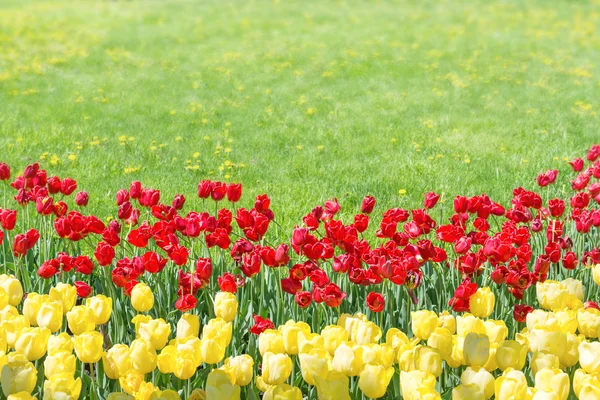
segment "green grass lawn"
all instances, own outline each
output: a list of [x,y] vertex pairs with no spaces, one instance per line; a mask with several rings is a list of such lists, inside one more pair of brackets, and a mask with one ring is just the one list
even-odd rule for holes
[[183,191],[191,199],[201,178],[244,183],[243,205],[250,205],[256,193],[269,193],[280,222],[289,228],[315,204],[336,195],[343,207],[354,211],[363,195],[373,193],[384,206],[417,206],[424,191],[435,190],[446,195],[488,193],[496,200],[507,201],[516,185],[533,186],[536,173],[551,168],[570,170],[564,159],[579,156],[600,137],[597,112],[600,106],[600,13],[598,2],[574,1],[470,2],[440,1],[389,2],[261,1],[38,1],[5,0],[0,3],[0,159],[12,164],[16,173],[30,162],[39,161],[53,174],[74,176],[92,198],[93,210],[105,216],[112,212],[113,193],[133,180],[162,190],[166,198]]

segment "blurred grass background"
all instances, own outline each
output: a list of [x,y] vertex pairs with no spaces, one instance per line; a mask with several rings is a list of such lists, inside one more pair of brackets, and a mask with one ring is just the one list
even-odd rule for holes
[[564,174],[571,170],[565,160],[582,155],[599,138],[597,113],[600,106],[600,13],[599,2],[573,1],[412,1],[408,2],[240,1],[2,1],[0,5],[0,161],[9,162],[17,173],[28,163],[38,160],[52,174],[74,177],[91,195],[91,211],[103,215],[113,214],[113,193],[133,180],[162,190],[166,202],[179,192],[192,199],[201,178],[244,183],[243,206],[251,206],[255,194],[268,193],[279,222],[290,228],[318,202],[337,196],[343,208],[354,212],[365,193],[375,195],[383,207],[420,205],[424,191],[442,192],[447,202],[457,193],[471,195],[487,192],[495,200],[506,202],[517,185],[533,188],[537,172],[556,167]]

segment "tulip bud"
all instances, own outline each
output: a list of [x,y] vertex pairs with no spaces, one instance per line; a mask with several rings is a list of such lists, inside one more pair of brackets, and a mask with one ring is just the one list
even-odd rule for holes
[[492,312],[494,308],[495,302],[495,296],[489,287],[480,287],[469,299],[469,304],[471,313],[475,316],[481,318],[487,318]]
[[94,323],[97,325],[102,325],[108,322],[112,312],[112,298],[107,297],[103,295],[97,295],[86,299],[86,306],[93,310],[94,314]]
[[223,318],[226,322],[230,322],[234,320],[237,312],[238,304],[236,297],[233,293],[227,292],[220,292],[216,294],[214,301],[214,310],[216,317]]
[[364,395],[371,398],[379,398],[385,395],[388,386],[394,373],[394,368],[387,368],[381,365],[367,364],[360,375],[358,383],[360,388]]
[[148,311],[153,308],[154,302],[154,297],[152,291],[146,284],[142,283],[137,283],[131,291],[131,299],[132,305],[135,310],[139,312],[144,312]]
[[464,359],[466,364],[473,367],[485,365],[488,359],[490,346],[489,339],[486,334],[469,333],[465,338],[463,348]]

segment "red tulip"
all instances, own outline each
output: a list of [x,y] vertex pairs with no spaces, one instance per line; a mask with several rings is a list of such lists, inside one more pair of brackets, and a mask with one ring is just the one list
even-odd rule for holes
[[571,207],[581,209],[586,208],[589,204],[590,200],[590,196],[588,193],[584,192],[580,192],[571,197],[570,202]]
[[172,203],[172,207],[177,210],[181,210],[182,209],[184,205],[186,200],[183,194],[180,194],[175,196],[173,201]]
[[596,144],[591,147],[587,155],[587,159],[592,162],[596,161],[600,156],[600,145]]
[[75,202],[77,206],[83,207],[87,206],[89,200],[89,196],[87,192],[83,191],[81,191],[77,193],[75,197]]
[[213,182],[212,184],[211,193],[211,197],[214,201],[218,201],[222,200],[225,196],[227,192],[227,186],[225,183],[219,182]]
[[62,217],[68,212],[68,208],[67,204],[63,201],[57,201],[53,206],[53,213],[54,213],[56,217]]
[[94,253],[95,258],[100,266],[107,266],[111,264],[115,256],[115,251],[112,246],[105,242],[99,242]]
[[60,191],[63,195],[67,196],[73,193],[77,188],[77,184],[75,180],[71,178],[67,177],[62,180],[61,183]]
[[368,229],[369,221],[369,216],[364,214],[356,214],[354,218],[354,225],[356,229],[360,234]]
[[0,181],[10,180],[11,173],[9,165],[3,162],[4,163],[0,163]]
[[334,283],[328,283],[319,293],[326,305],[333,308],[338,307],[346,296],[346,293],[340,290],[340,288]]
[[548,204],[548,208],[552,216],[557,218],[563,215],[565,208],[565,204],[563,200],[555,198],[556,199],[549,200]]
[[124,203],[129,201],[130,197],[129,191],[128,191],[124,189],[119,189],[121,190],[117,191],[115,196],[116,198],[116,202],[117,206],[121,206]]
[[196,265],[195,271],[198,278],[208,283],[212,275],[213,268],[212,263],[210,258],[201,258],[197,260]]
[[85,275],[89,275],[92,273],[94,269],[94,265],[90,259],[86,256],[77,256],[73,261],[73,265],[76,271],[80,273]]
[[186,264],[188,259],[188,252],[187,248],[184,247],[179,245],[174,245],[168,254],[169,257],[176,265],[181,266]]
[[376,312],[380,312],[384,309],[385,305],[385,300],[382,294],[374,292],[370,292],[366,297],[366,301],[367,305],[371,311]]
[[152,189],[143,189],[140,196],[138,200],[141,206],[147,207],[151,207],[155,206],[159,203],[160,199],[160,191]]
[[537,178],[537,182],[539,186],[544,187],[555,182],[556,179],[558,174],[558,170],[547,170],[546,172],[538,175]]
[[574,172],[579,172],[583,170],[584,164],[584,160],[581,158],[577,158],[569,162]]
[[52,198],[48,197],[39,197],[36,201],[36,210],[39,214],[44,215],[49,215],[53,213],[54,206],[53,203]]
[[235,184],[231,183],[227,187],[226,193],[228,201],[232,202],[236,202],[240,200],[242,193],[242,185],[238,183],[239,184]]
[[261,317],[261,316],[254,314],[253,317],[254,321],[254,325],[250,328],[250,333],[257,335],[259,335],[268,329],[274,329],[274,324],[270,319]]
[[87,298],[92,292],[92,288],[86,283],[82,281],[75,281],[73,285],[76,287],[77,295],[81,298]]
[[13,230],[16,224],[17,212],[16,210],[12,210],[4,209],[0,211],[0,223],[3,229],[9,231]]
[[299,281],[293,278],[285,278],[281,280],[281,282],[282,290],[286,292],[287,293],[294,295],[299,291],[302,289],[302,283]]
[[194,295],[190,294],[185,294],[177,299],[175,306],[178,310],[182,312],[186,312],[195,308],[197,304],[197,300]]
[[310,304],[312,301],[312,296],[310,292],[306,291],[299,291],[295,293],[294,299],[297,305],[301,308],[307,308]]
[[52,259],[44,262],[40,267],[37,272],[39,276],[45,279],[48,279],[53,276],[57,274],[60,268],[60,265],[57,259]]
[[129,190],[129,196],[133,199],[139,199],[142,193],[142,186],[140,182],[138,181],[133,181],[135,182],[131,182]]
[[235,294],[237,290],[237,287],[235,277],[230,273],[226,273],[222,275],[224,276],[219,276],[218,279],[218,284],[221,291],[233,293]]
[[437,203],[440,197],[440,195],[435,193],[432,191],[433,192],[428,192],[425,196],[424,204],[425,208],[430,209],[434,207]]
[[525,304],[515,304],[514,307],[513,313],[513,317],[515,321],[520,322],[522,323],[526,321],[526,315],[533,311],[533,307],[530,306]]
[[562,260],[562,264],[564,268],[569,270],[573,270],[577,267],[578,261],[577,255],[574,252],[570,251],[566,253],[565,254]]
[[371,196],[365,196],[362,201],[361,208],[361,212],[365,214],[369,214],[372,212],[376,202],[375,198]]

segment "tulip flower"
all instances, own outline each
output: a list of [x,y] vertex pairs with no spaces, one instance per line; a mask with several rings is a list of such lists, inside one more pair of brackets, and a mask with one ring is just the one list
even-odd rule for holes
[[311,333],[311,328],[307,323],[303,322],[296,322],[289,320],[283,325],[278,328],[282,334],[284,347],[287,354],[292,355],[296,355],[299,353],[298,344],[298,336],[300,333],[309,334]]
[[157,360],[156,361],[157,355],[155,350],[151,343],[143,339],[135,339],[130,346],[130,355],[133,369],[139,373],[144,374],[152,372],[156,368]]
[[430,347],[424,346],[417,346],[414,350],[414,365],[416,369],[430,373],[436,377],[440,376],[442,372],[442,360],[441,353],[436,349]]
[[48,340],[51,334],[50,330],[46,328],[25,328],[20,332],[19,336],[14,345],[16,351],[26,356],[29,361],[36,361],[43,357],[46,353]]
[[2,369],[0,379],[1,385],[0,385],[5,396],[7,396],[21,392],[31,393],[34,389],[37,381],[37,371],[32,363],[28,361],[26,357],[19,353],[13,353],[9,355],[8,362]]
[[48,380],[44,381],[44,398],[53,399],[61,398],[70,399],[77,399],[79,398],[82,386],[81,378],[74,379],[72,374],[65,373],[54,375]]
[[423,340],[427,340],[430,336],[435,330],[438,326],[438,317],[436,313],[431,311],[425,310],[420,310],[422,311],[411,312],[411,321],[413,334]]
[[400,371],[400,381],[403,398],[407,400],[415,400],[418,398],[416,393],[423,389],[424,392],[435,393],[436,380],[434,376],[426,372],[415,370],[410,372]]
[[474,333],[469,333],[465,338],[463,348],[465,364],[474,367],[485,365],[489,357],[489,353],[490,343],[487,335]]
[[47,347],[47,352],[49,356],[51,356],[61,352],[72,353],[74,348],[71,336],[64,332],[63,332],[55,336],[51,336],[48,340]]
[[55,287],[51,288],[49,292],[51,299],[56,300],[60,300],[63,305],[63,312],[65,315],[74,307],[77,300],[77,292],[76,288],[68,284],[62,283],[58,283]]
[[119,383],[121,387],[126,393],[134,395],[138,391],[140,386],[144,381],[144,375],[132,369],[131,369],[119,378]]
[[110,298],[100,294],[86,299],[86,306],[92,309],[94,313],[94,323],[97,325],[102,325],[108,322],[112,312],[112,298]]
[[509,368],[520,370],[525,366],[528,350],[528,346],[521,344],[514,340],[508,340],[503,342],[497,350],[495,356],[498,367],[503,371]]
[[330,371],[326,376],[314,376],[319,400],[350,400],[349,387],[349,378],[344,374],[334,371]]
[[374,323],[370,321],[365,321],[359,320],[356,325],[355,328],[350,336],[355,343],[359,345],[366,345],[370,344],[375,343],[382,337],[382,333],[381,328]]
[[486,400],[484,394],[478,386],[474,384],[467,385],[461,384],[452,389],[452,400]]
[[364,367],[364,362],[362,356],[364,349],[360,346],[355,345],[353,342],[342,342],[337,348],[334,353],[334,356],[332,360],[332,368],[338,372],[342,373],[348,376],[358,376]]
[[208,399],[236,400],[240,399],[241,388],[231,382],[228,374],[224,371],[217,369],[210,372],[207,378],[206,385],[206,395]]
[[559,369],[543,369],[536,373],[535,378],[535,387],[538,391],[542,391],[554,398],[558,400],[565,400],[568,398],[570,391],[570,380],[568,375]]
[[452,349],[452,335],[448,329],[444,328],[436,328],[427,341],[427,345],[430,347],[438,350],[443,360],[445,360],[451,357]]
[[579,331],[582,334],[587,338],[598,338],[600,331],[600,310],[593,308],[589,308],[587,309],[579,309],[577,312],[577,320]]
[[46,301],[41,305],[36,317],[36,322],[38,326],[44,328],[48,328],[53,334],[62,328],[64,314],[63,313],[63,305],[61,301]]
[[342,327],[338,325],[329,325],[324,328],[321,332],[321,336],[324,342],[324,347],[332,357],[339,345],[343,342],[348,341],[349,334],[347,330]]
[[283,339],[283,334],[278,330],[270,329],[266,330],[260,334],[258,342],[259,342],[259,351],[262,357],[268,352],[275,353],[285,353],[285,349]]
[[104,340],[102,334],[96,331],[92,331],[90,332],[85,332],[73,338],[74,349],[78,359],[84,363],[95,363],[101,359],[103,354],[103,344]]
[[152,291],[150,287],[143,283],[137,283],[131,291],[131,302],[134,309],[139,312],[144,312],[148,311],[153,308],[154,302],[154,297]]
[[264,382],[270,385],[277,385],[285,382],[291,373],[292,367],[292,362],[288,355],[268,352],[263,355],[262,370],[263,374],[262,375]]
[[171,327],[162,319],[153,319],[147,322],[143,322],[139,324],[137,331],[138,335],[147,342],[156,350],[160,350],[166,345],[170,335]]
[[304,380],[310,385],[315,385],[316,383],[314,379],[315,376],[326,376],[331,368],[332,357],[325,349],[314,348],[308,353],[301,353],[299,356],[301,371]]
[[233,321],[237,313],[238,303],[235,295],[229,292],[220,292],[216,294],[214,301],[214,311],[216,316],[222,318],[227,322]]
[[245,386],[249,384],[252,380],[253,376],[253,369],[254,361],[251,356],[245,354],[239,356],[226,358],[223,365],[232,367],[235,378],[233,383],[238,386]]
[[494,308],[495,302],[495,296],[489,287],[481,287],[469,298],[469,302],[470,312],[476,317],[483,318],[487,318],[492,312]]
[[52,376],[64,373],[74,375],[76,371],[76,358],[72,353],[64,351],[60,351],[58,352],[47,356],[44,361],[44,372],[47,380]]
[[459,316],[456,318],[457,324],[457,334],[462,337],[466,337],[470,333],[485,334],[487,333],[484,322],[480,319],[470,314],[464,314],[463,316]]
[[494,376],[488,371],[484,368],[480,367],[467,367],[463,372],[461,376],[461,381],[463,385],[475,385],[479,387],[480,391],[484,394],[484,398],[487,399],[491,398],[494,394],[495,390],[494,383],[495,383]]
[[16,279],[13,275],[8,275],[2,274],[0,277],[0,285],[8,295],[8,304],[16,307],[21,301],[23,297],[23,289],[20,281]]
[[388,386],[394,373],[394,369],[390,367],[387,368],[381,365],[367,364],[360,374],[358,383],[360,388],[364,395],[371,398],[379,398],[385,395]]
[[48,301],[49,295],[41,295],[37,293],[33,292],[29,293],[23,303],[23,314],[27,319],[29,324],[33,326],[37,326],[37,317],[39,310],[41,306],[44,302]]
[[66,315],[68,323],[69,328],[74,335],[79,335],[85,332],[93,331],[95,328],[95,318],[94,311],[90,308],[86,306],[74,306]]
[[585,372],[590,373],[600,373],[600,342],[587,342],[585,341],[580,344],[578,348],[579,354],[579,361],[581,366]]
[[503,375],[497,378],[495,384],[495,399],[498,400],[521,399],[525,399],[527,392],[527,381],[522,372],[510,369],[504,371]]
[[278,385],[270,386],[263,396],[263,400],[303,400],[301,389],[285,384]]
[[542,352],[538,352],[533,354],[529,364],[531,368],[532,372],[534,376],[539,371],[543,369],[555,369],[560,367],[560,360],[556,355],[549,353]]
[[554,354],[560,358],[567,347],[567,335],[557,329],[543,328],[536,328],[531,331],[529,337],[530,347],[530,351],[534,353],[542,351]]
[[176,334],[177,338],[183,338],[193,336],[198,337],[200,328],[199,316],[192,314],[185,313],[181,316],[177,324],[177,329]]

